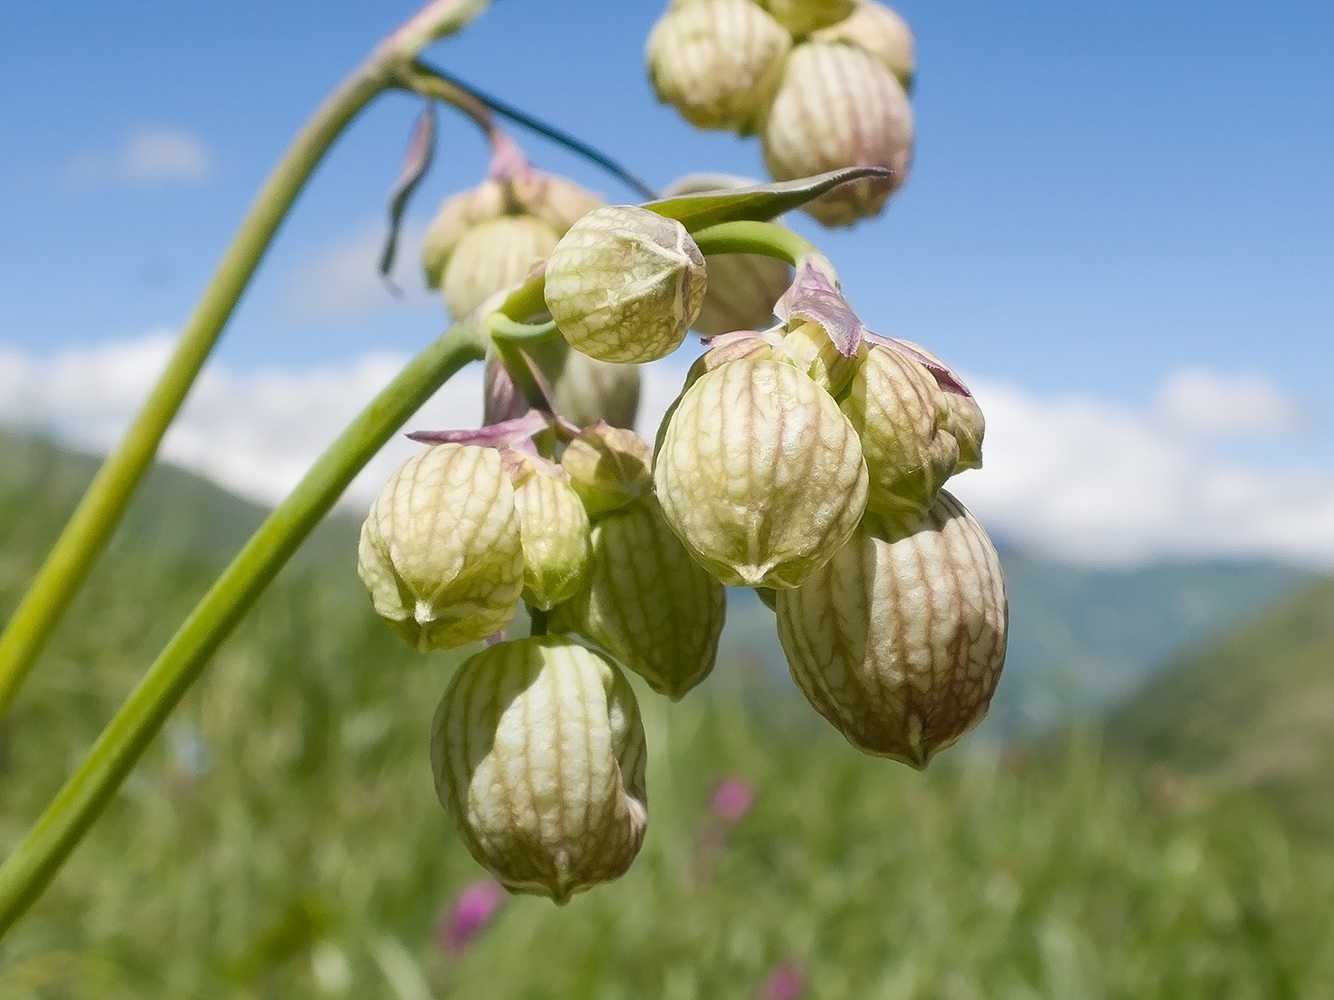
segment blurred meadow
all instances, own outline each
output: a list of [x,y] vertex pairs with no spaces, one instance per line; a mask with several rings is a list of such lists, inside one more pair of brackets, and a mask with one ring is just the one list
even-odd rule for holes
[[[1289,770],[1285,798],[1220,766],[1228,730],[1195,739],[1210,768],[1163,743],[1153,715],[1119,708],[1104,747],[1095,725],[973,741],[945,754],[924,774],[855,753],[764,662],[777,648],[733,638],[710,681],[674,706],[637,684],[651,751],[649,839],[628,876],[557,907],[539,898],[496,898],[434,801],[426,744],[431,714],[457,657],[415,655],[371,614],[352,565],[354,520],[329,521],[229,641],[56,882],[0,945],[0,998],[331,997],[848,998],[1334,997],[1334,863],[1328,829],[1292,805],[1321,802],[1326,770]],[[160,468],[0,733],[0,848],[13,845],[260,511],[185,473]],[[9,611],[93,463],[34,441],[0,436],[0,614]],[[1277,600],[1324,604],[1303,638],[1334,650],[1334,601],[1326,584]],[[1237,740],[1254,735],[1233,706]],[[474,911],[449,914],[462,895]]]

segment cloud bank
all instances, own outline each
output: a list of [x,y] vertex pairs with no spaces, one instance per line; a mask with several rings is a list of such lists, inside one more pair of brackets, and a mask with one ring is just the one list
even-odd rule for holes
[[212,170],[212,156],[203,141],[194,135],[182,130],[157,126],[143,126],[132,131],[112,148],[84,150],[72,159],[66,168],[66,178],[73,187],[86,188],[114,185],[147,186],[197,182],[206,178]]
[[[1334,570],[1334,470],[1307,458],[1269,466],[1227,457],[1212,446],[1221,435],[1299,434],[1305,409],[1260,375],[1226,375],[1199,370],[1171,376],[1153,404],[1140,410],[1077,396],[1045,398],[983,379],[969,380],[987,415],[986,468],[957,477],[950,486],[994,533],[1014,544],[1070,561],[1121,566],[1161,558],[1267,558]],[[391,354],[370,354],[326,367],[238,371],[214,364],[204,376],[163,446],[164,457],[257,501],[275,502],[287,492],[343,426],[407,359]],[[116,440],[170,354],[171,336],[163,332],[133,340],[101,344],[42,357],[0,346],[0,424],[42,431],[82,447],[103,452]],[[408,423],[413,428],[475,427],[480,418],[480,368],[473,365]],[[653,428],[682,383],[683,363],[662,362],[647,368],[643,427]],[[365,508],[392,470],[417,447],[399,436],[367,469],[350,489],[347,504]]]

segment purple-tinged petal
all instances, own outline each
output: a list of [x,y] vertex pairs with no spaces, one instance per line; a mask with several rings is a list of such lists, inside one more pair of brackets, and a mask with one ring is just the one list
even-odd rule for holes
[[924,354],[905,342],[877,334],[866,329],[864,336],[869,343],[890,349],[910,358],[925,367],[933,376],[941,389],[966,397],[971,397],[972,393],[964,383],[948,366]]
[[498,448],[513,447],[523,440],[551,427],[553,421],[560,419],[536,410],[531,410],[524,415],[476,429],[428,431],[416,431],[408,434],[409,439],[426,444],[456,443]]
[[838,351],[846,357],[852,357],[867,329],[837,287],[826,265],[817,259],[805,258],[798,262],[795,281],[775,306],[775,314],[788,325],[793,318],[805,319],[823,327]]

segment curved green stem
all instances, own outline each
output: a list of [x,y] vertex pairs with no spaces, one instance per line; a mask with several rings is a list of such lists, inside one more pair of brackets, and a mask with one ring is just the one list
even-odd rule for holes
[[432,0],[377,46],[369,58],[333,91],[298,134],[261,189],[183,332],[171,360],[117,449],[105,460],[0,637],[0,719],[6,714],[26,676],[122,518],[136,488],[154,458],[162,440],[280,226],[319,162],[351,121],[374,98],[391,87],[408,86],[412,62],[426,45],[461,28],[485,6],[486,0]]
[[170,362],[117,449],[105,460],[0,638],[0,718],[5,714],[30,668],[116,528],[138,484],[285,216],[324,154],[358,112],[391,84],[385,74],[368,65],[353,74],[322,104],[282,158],[257,197],[183,332]]
[[732,221],[715,224],[695,231],[692,235],[703,254],[708,255],[739,253],[761,254],[783,260],[795,267],[802,259],[813,257],[823,259],[824,255],[809,241],[795,232],[776,223],[751,221]]
[[454,373],[484,353],[476,328],[459,324],[419,355],[355,418],[286,499],[268,517],[195,608],[112,719],[77,770],[0,869],[0,936],[40,894],[116,791],[169,714],[224,639],[357,474],[401,425]]

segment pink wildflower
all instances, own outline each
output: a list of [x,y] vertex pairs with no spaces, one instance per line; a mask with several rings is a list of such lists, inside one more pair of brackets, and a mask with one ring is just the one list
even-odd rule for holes
[[713,800],[713,809],[716,816],[727,824],[735,823],[747,813],[753,804],[754,794],[752,787],[742,779],[730,778],[721,783],[715,793]]
[[785,962],[776,968],[764,982],[758,995],[759,1000],[799,1000],[805,991],[805,979],[801,968],[796,962]]
[[492,919],[504,898],[504,889],[495,879],[486,878],[474,882],[465,888],[458,896],[442,922],[440,933],[440,944],[445,951],[455,955],[462,953],[476,936]]

